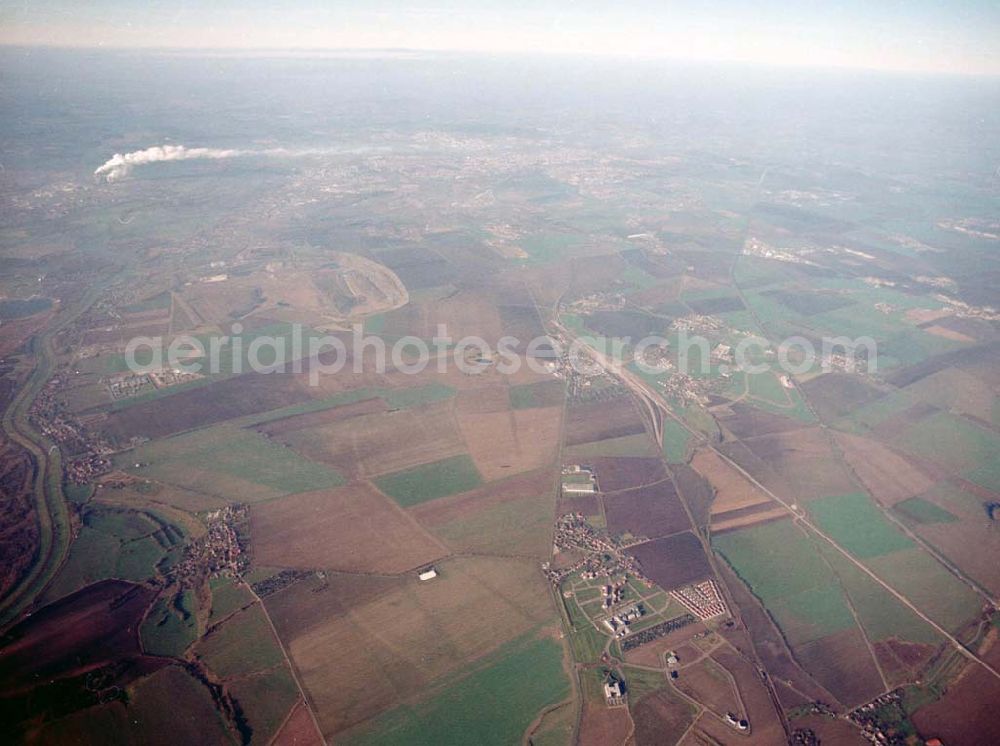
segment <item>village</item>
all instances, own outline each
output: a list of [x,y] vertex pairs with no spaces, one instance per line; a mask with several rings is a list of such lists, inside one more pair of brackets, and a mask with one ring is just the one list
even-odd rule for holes
[[194,540],[186,547],[184,557],[170,568],[167,575],[167,583],[176,583],[183,587],[196,587],[207,578],[223,575],[239,576],[249,567],[250,559],[248,535],[249,519],[249,506],[242,503],[235,503],[205,514],[204,518],[207,528],[206,534]]

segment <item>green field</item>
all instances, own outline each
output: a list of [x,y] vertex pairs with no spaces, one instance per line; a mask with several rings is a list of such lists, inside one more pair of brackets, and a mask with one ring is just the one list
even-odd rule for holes
[[509,390],[509,401],[512,409],[524,409],[557,406],[562,404],[565,386],[562,381],[543,381],[534,383],[511,386]]
[[830,545],[817,537],[815,543],[835,572],[859,617],[862,626],[870,639],[876,641],[894,638],[905,641],[933,645],[938,644],[944,640],[933,628]]
[[221,677],[226,678],[244,675],[271,668],[282,663],[284,658],[260,604],[255,604],[229,618],[199,641],[195,650],[198,656],[203,659],[212,671]]
[[958,518],[946,510],[931,502],[918,496],[897,503],[892,508],[903,520],[910,524],[931,524],[955,522]]
[[901,593],[930,618],[949,631],[955,631],[977,614],[982,604],[980,597],[923,550],[915,548],[906,551],[898,552],[866,561],[867,565],[882,579]]
[[455,388],[439,383],[433,383],[424,386],[408,388],[388,389],[381,390],[380,396],[392,409],[406,409],[450,399],[455,395]]
[[574,659],[581,663],[588,663],[597,661],[600,656],[607,641],[607,637],[597,631],[575,598],[565,599],[565,606],[572,628],[569,640]]
[[252,744],[268,744],[283,723],[285,718],[300,697],[299,690],[287,667],[283,664],[261,674],[241,678],[227,683],[227,689],[239,703],[252,731]]
[[769,403],[782,408],[787,407],[791,405],[787,389],[783,386],[775,374],[769,372],[745,375],[750,397]]
[[193,591],[187,590],[175,596],[158,598],[140,628],[140,635],[143,648],[148,654],[179,657],[198,637],[199,627],[196,615],[197,600]]
[[374,481],[380,490],[394,499],[403,507],[409,507],[430,500],[470,490],[482,484],[482,479],[471,457],[465,453],[442,460],[379,477]]
[[83,524],[78,535],[71,545],[68,558],[45,594],[45,600],[55,600],[97,581],[114,578],[140,582],[155,576],[157,566],[179,543],[183,534],[173,526],[162,524],[146,513],[103,507],[86,507],[83,513]]
[[215,624],[233,612],[250,604],[254,599],[249,590],[242,584],[237,585],[231,577],[219,576],[209,581],[212,599],[209,620],[209,624]]
[[853,627],[855,623],[834,575],[817,552],[813,542],[788,520],[780,520],[712,537],[712,544],[770,611],[791,645],[799,645]]
[[520,742],[525,731],[542,709],[567,697],[571,689],[563,667],[561,646],[552,639],[521,639],[508,644],[466,676],[449,682],[440,690],[411,705],[402,705],[381,715],[350,734],[349,741],[360,746],[378,744],[382,746],[424,744],[440,746],[467,744],[506,746]]
[[127,715],[128,737],[113,742],[149,742],[151,734],[167,734],[176,743],[204,743],[227,744],[236,742],[215,706],[209,689],[178,666],[168,666],[140,682],[130,693]]
[[837,426],[861,432],[877,426],[913,406],[916,402],[915,398],[905,390],[898,390],[878,398],[859,407],[846,417],[837,421]]
[[[343,484],[343,478],[330,467],[303,458],[291,449],[273,442],[253,431],[222,425],[153,442],[140,447],[120,458],[119,465],[132,473],[201,492],[249,502],[258,501],[293,493],[332,488]],[[138,468],[133,467],[135,463],[143,464]]]
[[949,413],[942,412],[921,421],[918,426],[910,428],[895,441],[898,446],[915,455],[943,465],[956,471],[962,471],[988,468],[995,464],[1000,456],[1000,437],[987,430]]
[[505,554],[523,554],[546,558],[551,554],[552,531],[552,518],[555,508],[555,493],[549,495],[512,498],[498,504],[482,507],[473,514],[463,516],[455,520],[428,528],[451,547],[457,550]]
[[575,445],[567,447],[565,451],[569,457],[582,459],[600,456],[611,457],[636,456],[655,457],[659,455],[655,442],[645,433],[625,436]]
[[235,427],[246,427],[269,422],[291,416],[324,410],[373,398],[382,398],[390,407],[403,409],[443,400],[454,396],[456,390],[451,387],[437,382],[423,386],[395,389],[370,387],[352,389],[327,397],[233,419],[227,423]]
[[819,529],[828,535],[839,545],[860,559],[870,558],[913,547],[914,543],[888,521],[865,493],[852,493],[815,499],[808,502],[807,508]]
[[687,459],[689,444],[692,436],[689,431],[676,421],[668,418],[663,418],[663,454],[669,463],[684,463]]

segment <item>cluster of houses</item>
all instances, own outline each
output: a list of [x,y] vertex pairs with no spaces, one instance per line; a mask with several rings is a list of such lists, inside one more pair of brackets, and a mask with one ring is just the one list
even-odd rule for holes
[[543,564],[543,570],[552,584],[556,587],[568,576],[580,570],[583,579],[621,576],[643,578],[637,561],[625,552],[623,546],[606,532],[595,530],[579,512],[562,515],[556,522],[554,540],[554,553],[565,551],[576,551],[583,555],[581,559],[567,567],[557,569],[551,567],[549,563]]
[[701,582],[670,591],[670,595],[698,619],[703,621],[727,614],[727,607],[719,592],[718,588],[714,580],[709,579]]
[[113,466],[109,457],[113,450],[107,442],[92,433],[84,423],[67,412],[56,394],[63,388],[63,380],[57,376],[49,381],[33,402],[29,414],[31,422],[45,437],[58,444],[63,453],[68,455],[66,470],[66,479],[73,484],[87,484],[98,476],[108,473]]
[[208,513],[205,517],[207,533],[191,542],[186,549],[184,558],[170,569],[169,580],[193,587],[206,577],[213,577],[221,575],[241,575],[249,565],[248,545],[246,528],[249,523],[249,509],[246,504],[236,503]]
[[[903,689],[897,689],[881,695],[877,698],[853,710],[848,717],[861,728],[861,735],[871,743],[880,746],[901,746],[907,742],[905,734],[886,726],[886,720],[893,724],[902,720],[905,716],[905,709],[903,705]],[[887,719],[884,714],[888,712],[898,715]]]

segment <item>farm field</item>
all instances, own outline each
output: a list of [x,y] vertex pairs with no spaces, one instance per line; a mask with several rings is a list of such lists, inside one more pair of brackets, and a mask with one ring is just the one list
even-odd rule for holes
[[542,709],[565,698],[570,691],[562,661],[562,647],[552,639],[528,639],[514,640],[468,672],[460,672],[436,692],[383,714],[347,735],[354,744],[410,744],[421,742],[440,744],[463,744],[473,740],[477,743],[502,745],[518,742],[530,724]]
[[645,574],[657,585],[665,590],[669,590],[712,576],[712,571],[701,544],[693,533],[687,531],[664,538],[657,539],[631,547],[628,552],[638,560]]
[[547,558],[551,552],[552,524],[556,503],[551,470],[544,469],[499,480],[465,493],[424,502],[410,509],[417,521],[454,551],[468,551],[502,554],[521,554]]
[[920,494],[931,488],[934,482],[916,463],[875,439],[844,433],[835,433],[834,437],[846,461],[871,495],[883,505],[890,506],[900,501]]
[[855,624],[849,608],[833,574],[821,557],[817,556],[815,546],[790,520],[786,519],[726,533],[713,537],[713,546],[771,612],[786,638],[793,647],[853,628]]
[[631,435],[580,444],[564,447],[563,456],[580,460],[601,457],[653,457],[657,455],[658,450],[653,440],[644,432],[640,434]]
[[775,490],[786,495],[794,502],[804,502],[813,498],[846,493],[857,489],[857,485],[834,449],[827,432],[819,428],[812,427],[781,432],[743,439],[741,443],[765,466],[763,470],[751,465],[751,459],[742,460],[734,450],[730,455],[763,483],[770,482]]
[[689,432],[677,422],[665,417],[663,424],[663,453],[668,463],[684,463],[687,459],[691,436]]
[[567,407],[565,446],[570,447],[600,441],[605,441],[645,433],[645,426],[631,397],[619,398],[601,402],[574,403]]
[[393,501],[363,481],[335,489],[301,493],[255,505],[251,510],[251,525],[255,538],[255,558],[258,563],[288,567],[317,568],[355,572],[401,572],[437,559],[447,553],[445,548]]
[[459,395],[456,406],[456,416],[462,437],[477,468],[486,480],[498,479],[511,474],[553,465],[556,459],[562,416],[562,406],[508,408],[507,396],[508,388],[497,386],[464,391]]
[[[917,710],[911,717],[922,736],[941,738],[943,743],[993,743],[1000,737],[1000,724],[989,714],[1000,693],[1000,683],[981,667],[970,667],[967,673],[963,676],[939,699]],[[994,629],[989,635],[983,657],[993,667],[1000,665],[1000,646],[997,642],[997,633]]]
[[[234,736],[228,731],[222,718],[215,709],[209,690],[178,666],[167,666],[139,684],[131,693],[131,701],[126,714],[130,729],[146,743],[166,746],[180,739],[189,740],[209,739],[217,743],[236,743]],[[176,715],[184,712],[183,719]]]
[[982,600],[974,591],[957,579],[925,552],[915,548],[873,558],[865,563],[879,576],[908,598],[929,617],[946,629],[953,632],[960,628],[978,613],[982,605]]
[[628,533],[634,536],[644,536],[650,538],[656,538],[691,529],[690,520],[671,481],[667,480],[649,486],[605,494],[604,504],[609,530],[615,533]]
[[[978,743],[993,738],[995,687],[955,649],[956,641],[1000,666],[1000,319],[996,152],[1000,152],[1000,84],[988,76],[851,69],[833,76],[781,64],[763,74],[723,75],[704,59],[671,71],[642,59],[556,60],[557,55],[407,53],[243,55],[159,52],[149,29],[83,35],[138,49],[4,48],[4,227],[0,231],[0,655],[0,741],[14,743],[228,743],[252,746],[519,744],[523,746],[856,744],[863,717],[886,718],[864,738],[889,745],[895,722],[913,742]],[[938,25],[909,4],[893,4],[902,21],[860,34],[874,52],[851,62],[938,72],[1000,61],[931,53]],[[360,37],[391,31],[392,14],[361,9]],[[422,9],[406,33],[455,31]],[[13,12],[11,38],[52,31]],[[623,675],[626,699],[606,701],[603,683]],[[955,42],[980,43],[988,22]],[[611,42],[639,49],[631,35],[610,33]],[[283,16],[260,33],[303,23]],[[726,714],[750,720],[746,734]]]
[[471,490],[481,485],[483,481],[472,459],[466,453],[379,477],[374,481],[380,490],[391,497],[402,507],[410,507],[428,501],[454,494]]
[[451,402],[445,401],[413,408],[369,414],[291,432],[281,436],[281,440],[293,450],[314,461],[328,464],[332,469],[357,478],[367,478],[458,455],[466,449],[456,423]]
[[284,659],[260,605],[254,604],[230,617],[214,628],[198,642],[194,653],[207,664],[211,670],[221,677],[227,679],[243,676],[282,665]]
[[724,718],[727,713],[742,713],[738,694],[734,689],[729,673],[710,657],[706,657],[699,661],[684,667],[680,676],[673,684],[683,692],[703,705],[717,715]]
[[768,509],[778,507],[768,495],[754,485],[711,449],[700,449],[691,461],[691,467],[714,487],[715,494],[710,510],[713,522],[717,520],[725,520],[726,517],[739,511],[762,506]]
[[913,548],[914,543],[889,522],[866,494],[857,492],[844,495],[829,496],[810,501],[807,508],[817,527],[842,547],[859,559],[867,559]]
[[224,497],[238,493],[244,502],[254,502],[297,492],[337,487],[344,482],[340,474],[326,465],[303,458],[290,449],[269,441],[255,432],[224,426],[220,426],[154,442],[136,449],[119,461],[122,469],[137,476],[150,478],[186,489]]
[[[533,561],[467,558],[439,562],[437,579],[421,583],[414,574],[402,585],[353,606],[348,614],[336,614],[283,641],[314,704],[324,733],[329,735],[362,722],[417,695],[505,643],[556,621],[548,590]],[[363,676],[367,684],[363,689],[336,686],[336,682]],[[369,634],[377,627],[379,635]]]

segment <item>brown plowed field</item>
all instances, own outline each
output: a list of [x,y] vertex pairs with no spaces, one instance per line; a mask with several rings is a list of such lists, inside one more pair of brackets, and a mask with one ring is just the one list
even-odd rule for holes
[[691,513],[697,528],[700,529],[708,524],[712,504],[715,495],[711,483],[687,464],[678,464],[671,467],[674,479],[680,494]]
[[770,497],[756,487],[712,450],[706,449],[699,449],[692,460],[692,467],[711,483],[717,493],[711,508],[712,516],[764,503],[773,503]]
[[465,452],[465,446],[455,421],[450,400],[411,409],[368,415],[287,434],[280,439],[308,458],[329,464],[342,473],[359,477],[368,477],[388,473],[439,460]]
[[300,701],[294,708],[292,712],[272,742],[272,746],[323,746],[323,741],[316,729],[312,719],[305,705]]
[[[778,744],[786,742],[781,722],[766,687],[759,678],[754,667],[741,656],[729,650],[714,653],[715,660],[733,675],[742,700],[746,709],[745,715],[750,722],[752,732],[745,742],[756,744]],[[718,722],[719,727],[729,729],[729,734],[723,742],[731,742],[732,738],[730,727]]]
[[13,687],[32,686],[45,679],[81,673],[104,664],[141,654],[137,631],[141,618],[154,596],[150,589],[123,581],[110,580],[97,583],[45,607],[6,633],[0,641],[0,682]]
[[874,498],[884,505],[889,506],[913,496],[924,493],[933,486],[932,480],[913,462],[877,441],[848,433],[836,432],[835,438],[843,453],[845,459]]
[[567,415],[565,445],[571,446],[646,432],[644,423],[631,397],[621,397],[610,401],[576,404],[567,408]]
[[456,411],[460,431],[470,454],[483,477],[489,481],[513,474],[556,464],[562,414],[562,406],[554,407],[510,410],[507,387],[495,386],[487,389],[478,389],[459,393]]
[[254,505],[251,510],[255,562],[263,566],[321,568],[352,572],[403,572],[447,554],[447,550],[400,507],[366,483],[353,483],[342,488],[297,494]]
[[615,533],[629,533],[633,535],[655,538],[691,529],[690,521],[673,485],[669,479],[655,484],[619,492],[603,497],[609,530]]
[[[493,347],[504,332],[500,314],[494,300],[471,290],[438,300],[412,303],[394,314],[386,325],[385,333],[400,336],[411,335],[430,340],[438,334],[438,324],[444,324],[447,335],[456,342],[468,336],[481,338]],[[522,347],[528,343],[529,339],[522,340]]]
[[[941,699],[918,710],[912,717],[917,729],[924,738],[938,737],[949,746],[959,746],[1000,743],[1000,719],[996,715],[996,705],[1000,700],[1000,682],[980,666],[970,663],[957,682],[953,683]],[[993,630],[988,638],[992,646],[981,656],[995,668],[1000,668],[1000,644],[996,643],[997,631]]]
[[[665,479],[667,475],[661,459],[657,458],[637,457],[595,457],[587,461],[594,468],[600,488],[604,493],[613,492],[655,483]],[[566,463],[576,463],[570,460]]]
[[720,424],[730,431],[739,439],[784,431],[801,429],[810,425],[799,420],[763,411],[741,402],[734,402],[731,406],[733,415],[720,420]]
[[623,743],[631,729],[631,725],[628,707],[607,708],[603,703],[593,702],[587,702],[583,709],[577,742],[577,746],[607,746],[607,744]]
[[782,481],[786,482],[798,501],[810,498],[849,493],[856,490],[856,484],[838,459],[828,438],[820,428],[810,428],[795,431],[772,434],[744,440],[743,444],[756,456],[766,463]]
[[685,532],[680,534],[644,543],[631,548],[627,551],[638,560],[645,575],[666,591],[712,576],[712,572],[701,543],[693,533]]
[[123,409],[110,412],[103,428],[106,435],[123,442],[134,436],[144,436],[154,439],[238,417],[310,401],[315,391],[310,390],[304,381],[284,372],[265,375],[252,372],[200,387],[178,392],[162,398],[134,404]]
[[796,653],[804,668],[813,676],[842,703],[849,707],[858,705],[875,697],[885,688],[877,669],[860,630],[855,628],[837,633],[797,648]]
[[332,619],[346,615],[353,609],[364,605],[392,592],[397,591],[411,579],[407,575],[392,576],[366,575],[328,572],[321,578],[314,574],[262,598],[280,638],[286,640],[300,636],[309,630],[327,623]]
[[678,679],[673,682],[677,688],[721,717],[731,712],[742,714],[742,707],[727,673],[721,666],[710,658],[705,658],[683,668],[679,673]]
[[790,514],[784,507],[778,506],[771,507],[768,503],[721,514],[713,517],[711,525],[713,534],[717,534],[744,527],[781,519],[786,517]]
[[676,743],[695,717],[695,709],[674,693],[665,688],[647,694],[632,706],[636,746],[659,746]]
[[[960,521],[912,526],[914,532],[942,553],[949,561],[957,566],[970,577],[995,594],[1000,594],[1000,545],[1000,534],[993,523],[985,519],[985,509],[974,517],[963,516]],[[944,505],[954,512],[959,513],[950,505]]]

